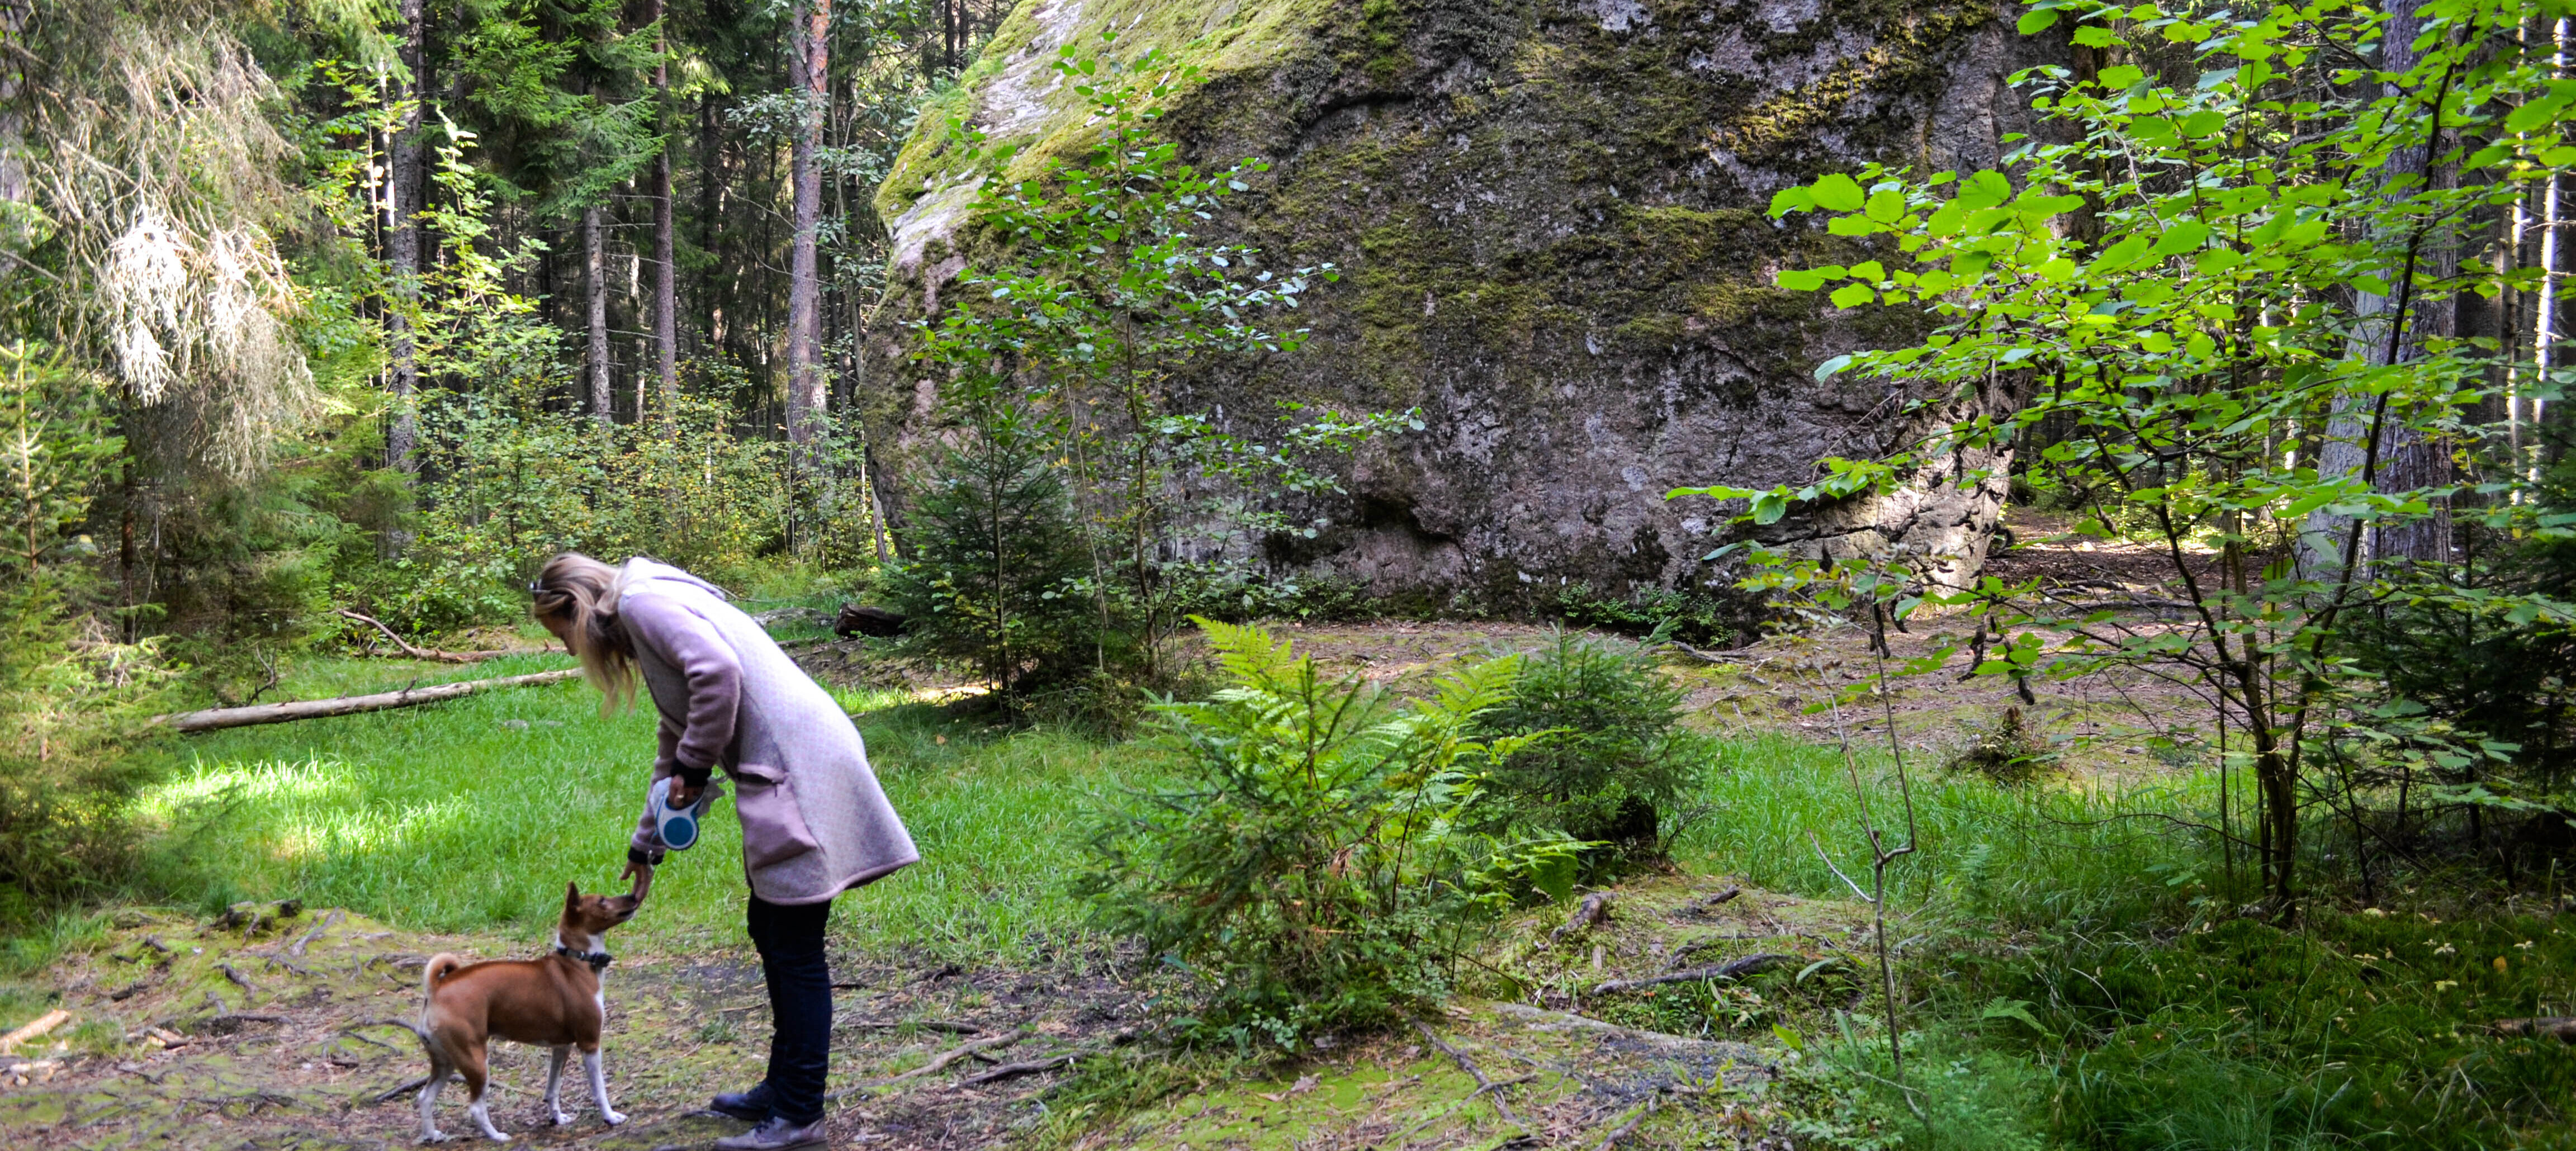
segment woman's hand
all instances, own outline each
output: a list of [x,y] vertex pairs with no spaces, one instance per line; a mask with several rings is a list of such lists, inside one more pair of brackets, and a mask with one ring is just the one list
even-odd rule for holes
[[639,895],[644,891],[649,889],[654,873],[654,865],[637,859],[630,859],[620,879],[630,883],[630,892]]
[[675,809],[693,806],[703,789],[703,785],[693,786],[678,777],[673,777],[668,796],[668,803]]

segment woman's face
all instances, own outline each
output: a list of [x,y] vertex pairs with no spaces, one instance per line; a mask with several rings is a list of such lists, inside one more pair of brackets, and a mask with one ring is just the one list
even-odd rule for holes
[[570,619],[553,616],[539,616],[538,620],[556,639],[564,644],[567,650],[572,650],[571,628]]

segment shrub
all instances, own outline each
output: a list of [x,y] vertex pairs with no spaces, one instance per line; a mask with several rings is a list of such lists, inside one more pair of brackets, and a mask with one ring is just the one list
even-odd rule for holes
[[2005,787],[2031,783],[2049,772],[2056,765],[2046,757],[2046,748],[2027,725],[2020,707],[2008,705],[1992,724],[1971,725],[1967,733],[1971,742],[1945,764],[1950,770],[1976,774]]
[[96,380],[37,360],[23,349],[5,349],[0,386],[0,480],[12,494],[0,542],[0,919],[20,919],[27,905],[76,896],[115,873],[132,840],[124,801],[143,783],[144,771],[118,744],[115,731],[153,675],[149,649],[117,644],[80,606],[88,583],[89,538],[74,533],[89,511],[90,495],[111,478],[121,442],[110,434]]
[[1259,630],[1199,620],[1231,684],[1204,702],[1164,702],[1156,707],[1186,758],[1176,783],[1131,794],[1093,841],[1094,863],[1077,885],[1111,929],[1136,935],[1188,980],[1177,1024],[1185,1038],[1295,1049],[1320,1030],[1379,1024],[1446,992],[1445,962],[1468,925],[1509,899],[1491,883],[1545,871],[1551,844],[1513,844],[1468,831],[1485,800],[1477,771],[1524,748],[1525,736],[1480,742],[1468,736],[1479,716],[1507,700],[1522,660],[1508,656],[1456,671],[1425,702],[1400,710],[1358,679],[1326,683],[1313,663]]
[[1513,823],[1530,828],[1552,828],[1600,846],[1586,853],[1586,870],[1594,874],[1662,856],[1666,821],[1700,782],[1717,752],[1714,741],[1683,726],[1684,692],[1658,672],[1649,644],[1625,648],[1559,631],[1554,642],[1529,658],[1515,696],[1478,717],[1477,732],[1490,737],[1553,731],[1554,737],[1526,745],[1500,763],[1488,783]]
[[947,448],[923,484],[904,541],[904,560],[890,568],[882,586],[889,600],[908,620],[907,648],[919,654],[969,662],[1000,692],[1015,694],[1065,679],[1093,663],[1098,630],[1093,599],[1083,578],[1089,570],[1064,478],[1050,459],[1051,431],[1028,407],[989,395],[958,442]]

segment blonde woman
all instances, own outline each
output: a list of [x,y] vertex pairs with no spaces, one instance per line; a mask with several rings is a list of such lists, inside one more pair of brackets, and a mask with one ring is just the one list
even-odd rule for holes
[[[919,855],[869,767],[861,739],[846,713],[717,588],[674,567],[636,557],[620,568],[568,552],[549,561],[531,587],[533,616],[569,647],[610,708],[632,700],[639,679],[661,721],[653,781],[672,776],[671,805],[684,808],[720,786],[711,779],[719,769],[735,783],[748,887],[748,932],[761,958],[775,1023],[766,1078],[748,1091],[717,1095],[708,1109],[755,1123],[750,1131],[717,1141],[719,1151],[774,1151],[823,1145],[823,1101],[833,1011],[823,936],[832,897],[917,862]],[[649,876],[666,851],[649,807],[628,847],[628,874]]]

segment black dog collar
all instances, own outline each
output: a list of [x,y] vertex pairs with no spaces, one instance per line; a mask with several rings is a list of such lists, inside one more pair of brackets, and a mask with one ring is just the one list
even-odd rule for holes
[[596,973],[603,972],[611,964],[613,957],[605,952],[576,951],[566,946],[560,945],[553,950],[555,954],[585,963]]

